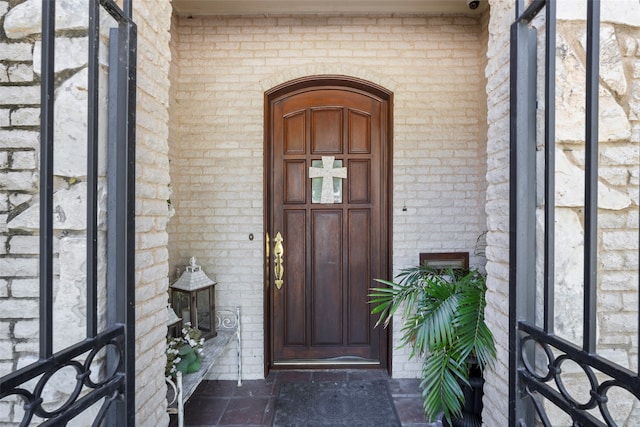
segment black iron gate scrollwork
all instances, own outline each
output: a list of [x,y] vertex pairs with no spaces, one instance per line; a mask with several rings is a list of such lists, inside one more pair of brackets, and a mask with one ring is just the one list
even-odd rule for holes
[[[581,220],[582,234],[579,238],[582,249],[579,262],[582,266],[579,289],[574,296],[573,306],[578,307],[578,339],[570,339],[558,333],[558,322],[565,307],[555,308],[556,293],[566,291],[556,281],[558,252],[557,234],[556,170],[558,150],[556,146],[556,75],[558,54],[556,9],[560,3],[553,0],[533,0],[525,10],[523,0],[516,0],[516,20],[511,29],[510,198],[510,358],[509,424],[513,426],[555,425],[586,426],[637,425],[640,396],[640,379],[637,373],[601,355],[598,346],[599,301],[598,296],[600,274],[598,218],[601,211],[598,201],[599,120],[600,62],[600,0],[585,0],[586,10],[584,34],[581,45],[584,49],[584,110],[583,141],[572,145],[584,150],[576,155],[583,163],[583,204],[572,210]],[[636,269],[628,288],[637,295],[639,287],[637,245],[627,258],[625,268]],[[616,417],[612,408],[618,403],[613,390],[628,398],[633,416]],[[635,316],[635,352],[628,353],[638,358],[638,302],[623,301]],[[573,374],[581,386],[577,389],[568,387],[568,374]],[[625,230],[638,242],[638,229]],[[633,360],[628,365],[637,369],[639,361]]]
[[[122,8],[114,0],[89,0],[86,33],[88,48],[86,88],[87,95],[86,116],[86,231],[83,236],[86,247],[86,301],[82,304],[86,314],[86,336],[75,343],[54,351],[54,327],[54,260],[56,256],[54,245],[54,115],[63,113],[54,110],[57,86],[60,79],[55,73],[56,39],[65,36],[56,33],[56,0],[43,0],[42,5],[39,200],[39,355],[37,360],[0,378],[0,402],[14,402],[23,410],[19,425],[65,425],[92,407],[92,425],[133,426],[135,422],[134,303],[135,111],[136,69],[136,26],[132,20],[132,0],[124,0]],[[62,376],[71,386],[64,398],[51,402],[46,401],[45,390],[53,388]],[[66,51],[65,55],[78,54]]]

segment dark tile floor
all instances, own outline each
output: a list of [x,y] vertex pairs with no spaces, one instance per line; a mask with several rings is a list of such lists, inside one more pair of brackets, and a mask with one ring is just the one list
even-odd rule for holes
[[[185,406],[185,426],[194,427],[225,426],[269,426],[273,415],[276,397],[281,384],[287,382],[312,381],[352,381],[366,379],[386,379],[388,383],[402,425],[406,427],[426,427],[432,425],[425,421],[422,411],[422,403],[419,390],[419,379],[390,379],[386,372],[381,370],[351,370],[324,370],[280,371],[272,372],[265,380],[246,380],[240,388],[235,381],[203,381]],[[172,415],[171,426],[177,426],[177,420]]]

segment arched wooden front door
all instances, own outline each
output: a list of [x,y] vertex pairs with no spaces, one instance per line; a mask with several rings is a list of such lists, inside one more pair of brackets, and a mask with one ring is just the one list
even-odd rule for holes
[[302,79],[279,87],[266,94],[265,155],[267,260],[265,305],[266,317],[266,368],[324,365],[333,366],[351,365],[390,367],[388,331],[374,327],[376,318],[370,314],[367,295],[374,278],[388,278],[390,274],[391,208],[391,93],[359,80],[339,77],[319,77]]

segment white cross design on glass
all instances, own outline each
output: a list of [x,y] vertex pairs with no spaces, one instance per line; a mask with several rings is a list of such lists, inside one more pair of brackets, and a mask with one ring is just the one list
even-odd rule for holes
[[323,166],[322,168],[314,167],[309,167],[309,178],[322,178],[322,187],[320,204],[330,204],[334,203],[333,178],[347,179],[347,167],[342,167],[334,168],[335,156],[322,156],[322,162]]

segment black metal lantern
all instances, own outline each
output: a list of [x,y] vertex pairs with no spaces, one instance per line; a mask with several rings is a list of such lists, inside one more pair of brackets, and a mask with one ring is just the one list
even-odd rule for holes
[[182,317],[183,326],[186,322],[190,322],[192,327],[199,329],[202,333],[202,337],[206,339],[216,336],[215,323],[215,288],[216,282],[208,277],[196,263],[195,258],[191,257],[190,264],[176,282],[171,286],[172,290],[172,306],[178,316]]
[[182,319],[178,317],[173,309],[169,303],[167,306],[167,335],[169,338],[178,337],[181,329]]

